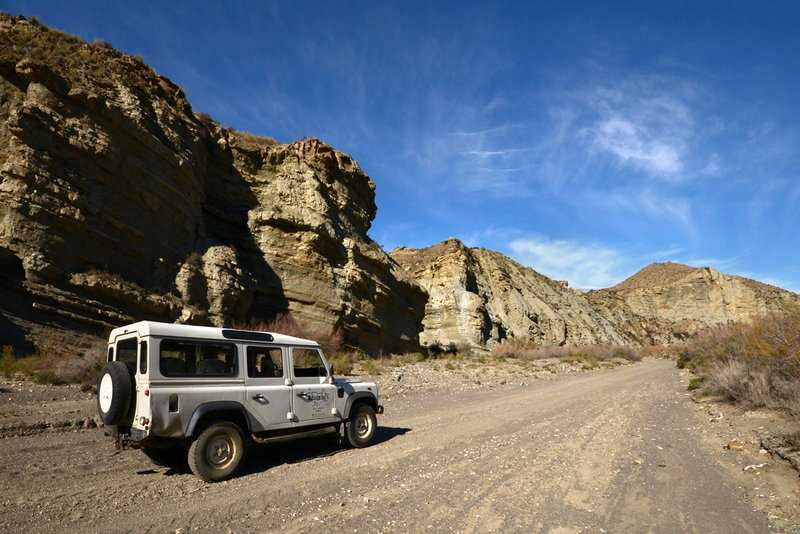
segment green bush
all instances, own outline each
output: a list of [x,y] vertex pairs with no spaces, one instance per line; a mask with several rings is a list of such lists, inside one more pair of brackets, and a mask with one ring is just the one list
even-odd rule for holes
[[688,385],[688,389],[689,391],[693,391],[701,388],[706,378],[702,377],[692,377]]

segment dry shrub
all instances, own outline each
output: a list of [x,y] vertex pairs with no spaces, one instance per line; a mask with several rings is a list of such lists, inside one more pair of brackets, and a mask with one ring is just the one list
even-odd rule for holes
[[357,355],[352,353],[337,353],[339,354],[327,355],[328,360],[334,369],[334,374],[340,376],[347,376],[353,374],[354,363],[357,358]]
[[492,355],[497,358],[509,358],[526,360],[549,359],[581,360],[595,365],[599,362],[617,358],[632,361],[638,361],[642,359],[640,352],[631,347],[619,345],[556,346],[537,346],[529,341],[508,340],[491,348]]
[[49,330],[41,333],[36,340],[36,353],[29,356],[15,356],[11,346],[4,347],[0,359],[0,373],[8,377],[18,374],[27,375],[37,382],[48,384],[57,384],[76,383],[88,386],[94,384],[99,373],[106,361],[106,340],[92,336],[77,334],[66,331]]
[[800,414],[800,308],[793,308],[782,314],[769,314],[750,323],[738,323],[710,329],[683,345],[679,350],[678,366],[688,368],[705,378],[704,391],[721,395],[730,400],[751,408],[763,407],[786,410],[791,413]]
[[342,348],[343,337],[340,331],[334,327],[296,320],[289,314],[283,314],[270,321],[261,321],[245,323],[234,323],[232,327],[243,330],[272,332],[316,341],[326,354],[335,354]]

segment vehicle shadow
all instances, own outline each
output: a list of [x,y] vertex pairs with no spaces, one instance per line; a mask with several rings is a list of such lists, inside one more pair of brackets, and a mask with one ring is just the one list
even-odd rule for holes
[[[306,462],[336,455],[349,449],[340,439],[337,432],[325,432],[315,436],[299,438],[291,440],[262,443],[257,443],[250,446],[244,463],[234,478],[260,473],[281,465]],[[401,427],[391,427],[379,426],[376,430],[376,434],[372,446],[384,443],[410,432],[411,428]],[[188,465],[182,463],[168,468],[163,474],[167,476],[190,473]],[[142,469],[136,474],[145,475],[154,474],[156,469]]]
[[[348,450],[347,446],[340,442],[338,433],[332,432],[313,437],[301,438],[289,441],[284,441],[254,445],[249,451],[248,457],[239,472],[237,477],[263,472],[281,465],[306,462],[332,456]],[[412,429],[401,427],[378,427],[372,447],[381,444],[408,433]]]

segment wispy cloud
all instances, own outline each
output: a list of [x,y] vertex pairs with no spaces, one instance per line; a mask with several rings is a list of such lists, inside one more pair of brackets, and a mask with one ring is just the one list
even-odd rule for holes
[[624,277],[622,273],[623,259],[615,249],[600,245],[583,243],[567,240],[553,240],[541,237],[517,238],[509,243],[512,256],[518,261],[549,277],[559,280],[568,280],[570,285],[584,289],[593,289],[611,286],[618,282]]
[[589,141],[592,149],[612,155],[620,164],[628,165],[659,177],[674,179],[685,169],[688,146],[694,134],[694,118],[687,101],[688,90],[683,86],[681,91],[674,92],[674,82],[666,85],[665,80],[650,77],[633,77],[613,87],[603,87],[582,97],[588,113],[595,115],[592,123],[580,130],[581,135]]
[[680,225],[686,233],[692,235],[696,232],[691,204],[689,200],[682,197],[661,193],[651,189],[643,189],[630,191],[624,190],[598,193],[594,192],[584,196],[592,202],[608,209],[622,209],[648,218],[669,220]]

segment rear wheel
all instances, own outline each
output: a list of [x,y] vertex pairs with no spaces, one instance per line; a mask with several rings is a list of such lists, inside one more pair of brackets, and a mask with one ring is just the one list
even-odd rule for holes
[[231,477],[240,465],[244,455],[244,440],[241,429],[235,423],[225,422],[211,423],[189,446],[188,457],[189,467],[195,475],[207,482],[215,482],[224,480]]
[[348,443],[355,448],[362,448],[371,444],[374,438],[377,426],[377,419],[375,411],[369,404],[359,404],[353,408],[350,420],[346,425],[346,435]]

